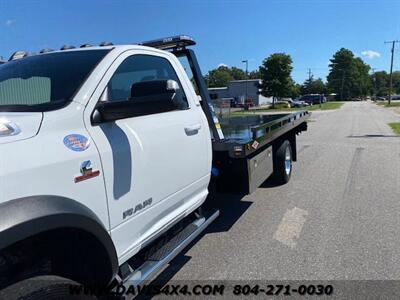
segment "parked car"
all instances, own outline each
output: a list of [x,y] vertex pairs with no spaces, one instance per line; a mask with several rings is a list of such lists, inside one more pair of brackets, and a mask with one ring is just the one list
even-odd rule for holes
[[301,96],[299,100],[302,101],[303,101],[311,105],[317,104],[324,103],[327,101],[325,96],[320,94],[307,94],[309,95],[305,95]]
[[235,100],[235,107],[243,108],[244,107],[254,107],[255,105],[253,100],[251,99],[246,99],[245,101]]
[[250,107],[254,107],[255,105],[253,100],[251,99],[246,99],[244,105]]
[[309,106],[309,104],[307,102],[295,99],[296,100],[288,100],[288,102],[290,105],[292,107],[296,108]]

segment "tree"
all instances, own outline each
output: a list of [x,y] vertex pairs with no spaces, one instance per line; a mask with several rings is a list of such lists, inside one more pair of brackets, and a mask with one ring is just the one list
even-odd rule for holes
[[[389,92],[389,74],[385,71],[378,71],[371,75],[371,83],[375,88],[376,86],[376,91],[375,91],[377,96],[387,96]],[[392,73],[392,78],[393,92],[396,94],[400,94],[400,71],[396,71]]]
[[230,70],[230,72],[234,80],[242,80],[246,79],[246,75],[245,71],[244,71],[241,69],[236,67],[232,67]]
[[389,90],[389,76],[386,71],[378,71],[380,72],[375,72],[375,73],[371,75],[371,78],[373,83],[376,88],[376,95],[379,96],[384,96],[388,94]]
[[294,98],[298,98],[301,94],[301,91],[302,85],[301,85],[297,83],[293,83],[291,90],[290,97],[294,99]]
[[229,68],[225,66],[221,66],[216,69],[212,70],[211,69],[205,77],[205,80],[209,88],[210,87],[221,87],[226,86],[228,82],[233,80],[234,79]]
[[314,80],[313,76],[310,77],[310,78],[305,81],[301,87],[301,92],[303,95],[306,94],[325,94],[326,92],[326,87],[324,83],[321,78]]
[[393,89],[394,93],[399,94],[400,94],[400,71],[396,71],[392,73],[392,79]]
[[206,74],[205,78],[206,84],[207,82],[208,87],[222,87],[227,85],[229,81],[236,80],[242,80],[246,79],[246,76],[245,71],[239,68],[235,67],[230,68],[226,66],[221,66],[217,68],[212,70],[211,70]]
[[365,97],[367,95],[371,94],[372,86],[372,84],[370,80],[369,72],[371,68],[368,64],[365,64],[361,58],[355,58],[354,62],[357,70],[357,72],[355,80],[355,85],[352,90],[353,94],[352,95]]
[[260,79],[260,75],[261,77],[259,70],[255,70],[250,72],[249,73],[248,75],[249,79]]
[[341,100],[349,99],[353,97],[365,96],[370,93],[372,87],[369,75],[370,66],[366,64],[359,58],[354,57],[354,54],[349,49],[342,48],[334,54],[329,67],[331,68],[327,79],[327,84],[329,91],[337,94]]
[[266,97],[273,97],[273,105],[274,105],[276,98],[286,97],[290,96],[293,89],[293,81],[291,77],[292,65],[292,60],[290,56],[284,53],[275,53],[266,58],[263,62],[259,69],[262,82],[260,87],[261,89],[261,94]]

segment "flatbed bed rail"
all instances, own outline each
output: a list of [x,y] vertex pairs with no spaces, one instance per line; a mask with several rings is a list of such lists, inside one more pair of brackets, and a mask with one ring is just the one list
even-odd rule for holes
[[288,116],[284,114],[284,117],[258,126],[252,126],[250,129],[252,133],[252,138],[253,140],[257,140],[257,132],[258,134],[260,130],[265,130],[265,134],[267,137],[269,133],[275,129],[278,129],[283,127],[288,123],[292,123],[297,120],[303,119],[304,122],[304,117],[308,116],[311,114],[307,111],[300,111],[302,112],[293,113]]

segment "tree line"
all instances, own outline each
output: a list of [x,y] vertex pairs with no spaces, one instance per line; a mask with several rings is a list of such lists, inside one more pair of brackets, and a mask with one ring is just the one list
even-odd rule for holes
[[[370,75],[371,67],[360,58],[355,56],[352,51],[341,47],[333,56],[330,60],[329,69],[329,73],[325,82],[320,78],[315,78],[311,76],[301,84],[295,83],[291,75],[293,69],[291,56],[285,53],[274,53],[264,59],[260,67],[256,70],[249,73],[247,79],[261,79],[260,89],[263,96],[277,98],[290,97],[295,98],[301,95],[308,94],[336,94],[336,99],[341,100],[348,100],[355,97],[364,97],[368,95],[384,96],[388,94],[389,90],[389,74],[383,70]],[[246,79],[246,74],[241,68],[234,67],[221,66],[208,72],[205,77],[208,87],[219,87],[226,86],[229,81]],[[400,71],[393,72],[393,92],[400,95]]]

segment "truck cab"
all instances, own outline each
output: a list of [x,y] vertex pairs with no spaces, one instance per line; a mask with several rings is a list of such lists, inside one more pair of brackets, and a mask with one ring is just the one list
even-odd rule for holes
[[[70,203],[84,208],[94,214],[99,224],[109,235],[115,248],[118,265],[122,264],[169,227],[199,207],[207,196],[212,161],[211,140],[206,118],[191,84],[177,58],[169,52],[138,45],[81,48],[51,52],[11,61],[1,66],[0,77],[0,148],[2,163],[0,174],[0,214],[6,211],[6,207],[19,206],[18,214],[25,216],[12,222],[5,216],[1,219],[11,230],[21,223],[26,228],[32,227],[28,235],[40,234],[32,225],[38,215],[45,219],[60,212],[48,211],[32,211],[32,202],[42,202],[43,196],[61,198],[66,206]],[[52,221],[46,221],[45,232],[52,229]],[[43,206],[39,204],[34,209],[44,210]],[[65,216],[66,220],[71,217],[69,212]]]

